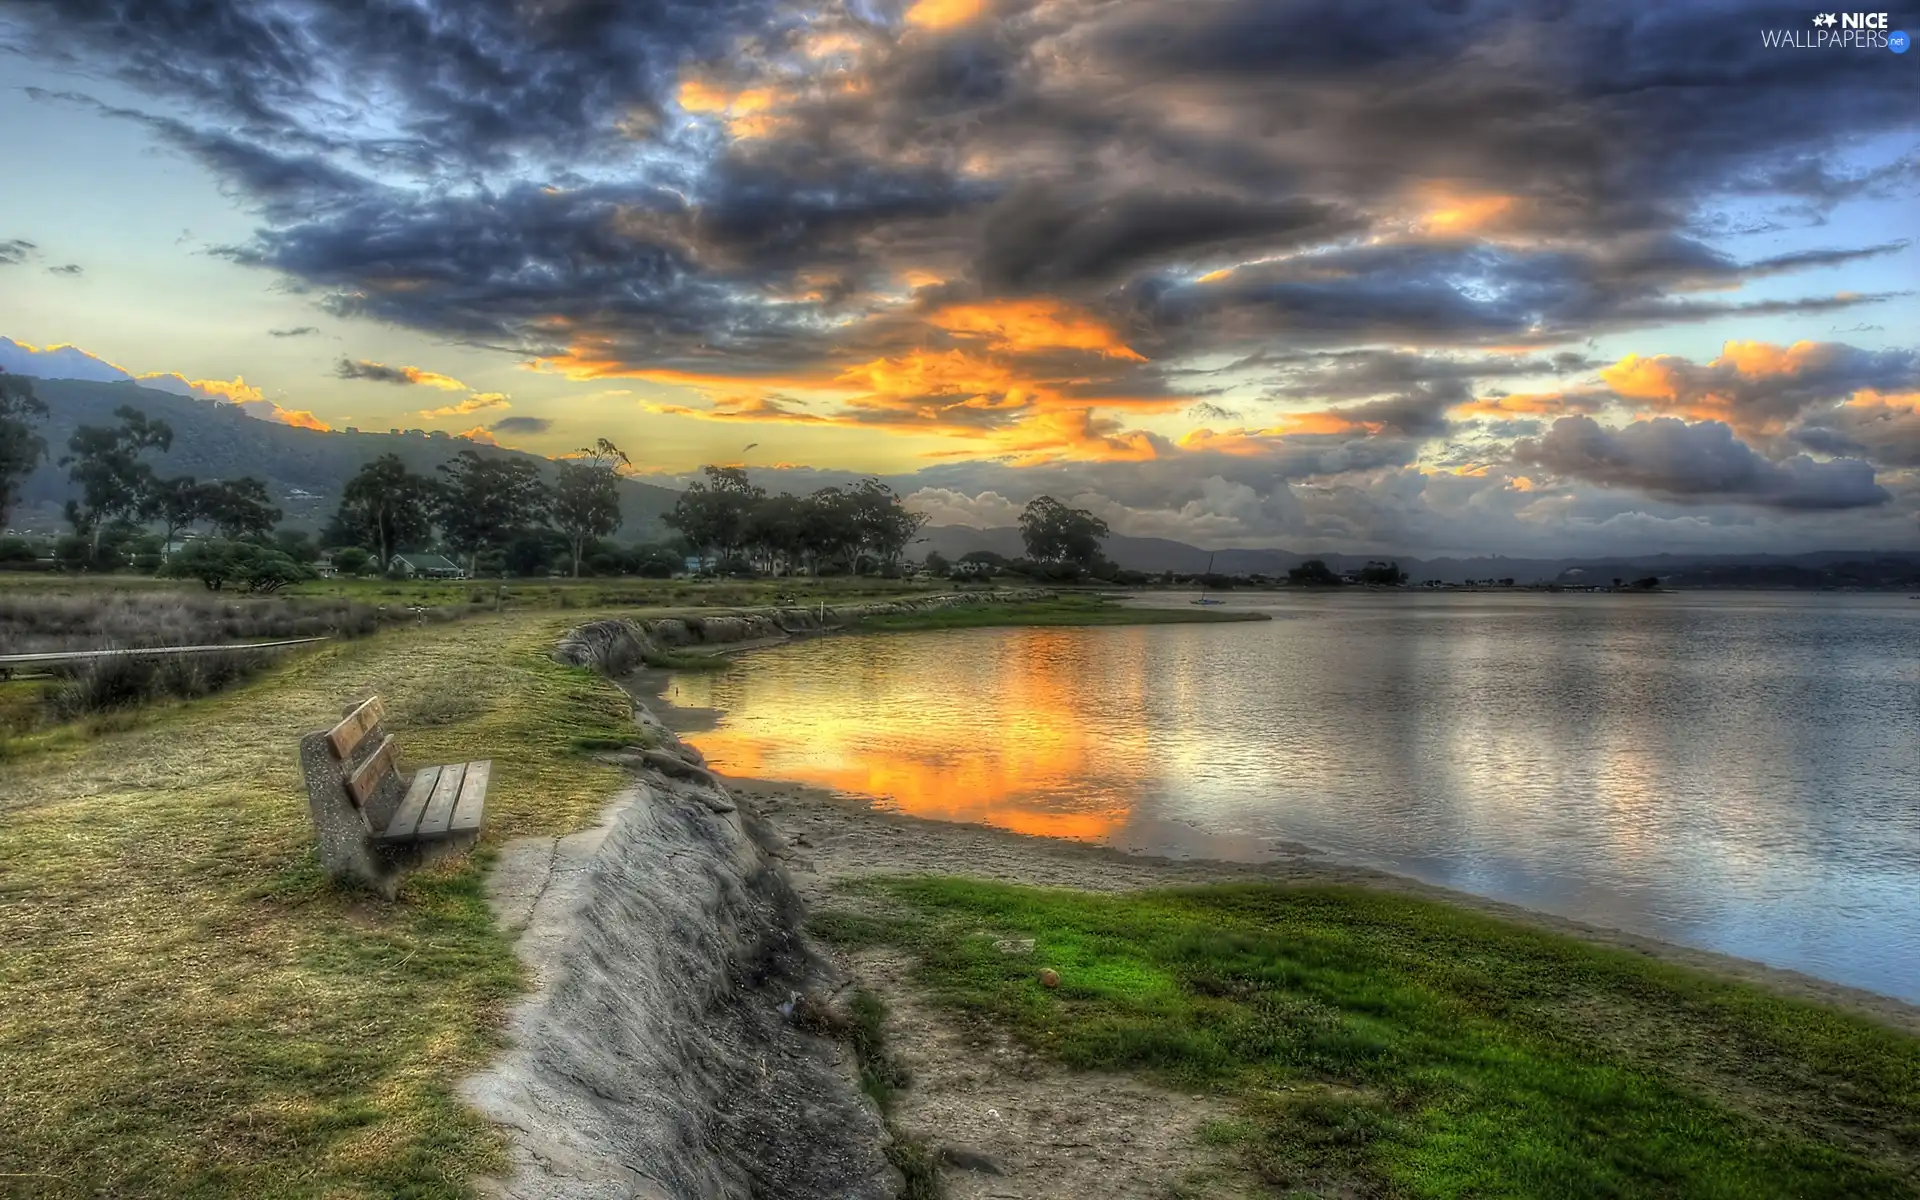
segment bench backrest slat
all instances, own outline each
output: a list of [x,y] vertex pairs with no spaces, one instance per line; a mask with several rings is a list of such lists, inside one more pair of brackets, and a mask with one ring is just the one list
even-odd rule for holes
[[356,805],[363,807],[379,788],[386,775],[393,773],[396,744],[391,735],[384,738],[376,750],[348,775],[347,785]]
[[384,710],[379,696],[373,696],[357,707],[329,731],[328,737],[335,753],[342,761],[347,761],[360,742],[384,718]]

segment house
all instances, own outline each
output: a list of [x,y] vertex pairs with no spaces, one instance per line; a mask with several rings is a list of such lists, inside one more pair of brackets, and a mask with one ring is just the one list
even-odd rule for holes
[[441,555],[428,553],[396,553],[389,560],[387,566],[388,573],[402,575],[408,578],[445,579],[463,579],[467,577],[465,570],[452,561]]

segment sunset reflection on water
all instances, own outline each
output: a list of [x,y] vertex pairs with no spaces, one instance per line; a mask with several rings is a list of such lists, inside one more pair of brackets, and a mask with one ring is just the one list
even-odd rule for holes
[[1111,844],[1126,850],[1259,861],[1283,842],[1578,919],[1735,953],[1920,1000],[1920,749],[1920,609],[1898,597],[1691,595],[1646,597],[1234,597],[1233,604],[1267,606],[1277,620],[1240,625],[978,630],[819,639],[755,652],[727,671],[674,676],[674,703],[714,711],[686,735],[725,773],[827,788],[919,816]]
[[[777,668],[679,677],[680,703],[738,715],[693,737],[710,762],[729,774],[785,780],[880,800],[895,810],[936,819],[983,823],[1024,833],[1096,841],[1108,840],[1124,826],[1137,798],[1140,774],[1150,758],[1144,691],[1124,665],[1139,656],[1139,629],[1097,648],[1074,630],[1026,629],[942,635],[956,643],[954,653],[930,663],[912,642],[897,638],[842,639],[760,655],[757,663],[779,662]],[[873,697],[871,702],[847,707],[842,692],[850,685]],[[1085,683],[1097,672],[1113,686],[1090,689]]]

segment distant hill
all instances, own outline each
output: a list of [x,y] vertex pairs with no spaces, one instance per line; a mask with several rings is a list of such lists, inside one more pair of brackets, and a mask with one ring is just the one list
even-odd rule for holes
[[[251,417],[230,404],[175,395],[130,383],[36,378],[34,388],[51,412],[42,432],[56,460],[76,425],[112,425],[116,408],[128,404],[172,425],[175,437],[170,453],[150,456],[161,475],[190,475],[207,480],[253,475],[264,479],[293,527],[317,527],[335,510],[344,484],[368,461],[392,452],[413,470],[427,474],[465,448],[485,456],[526,459],[551,477],[556,465],[540,456],[432,433],[319,432]],[[671,508],[679,493],[670,488],[624,479],[620,485],[624,523],[618,537],[624,541],[652,540],[668,535],[659,518]],[[50,461],[27,479],[14,526],[49,530],[60,524],[59,509],[74,492],[63,470]]]
[[[1759,587],[1914,586],[1920,583],[1920,551],[1839,550],[1792,555],[1657,555],[1545,559],[1496,556],[1424,559],[1401,555],[1361,555],[1266,549],[1205,549],[1169,539],[1112,535],[1105,541],[1107,555],[1122,567],[1140,571],[1196,574],[1209,568],[1218,574],[1279,576],[1308,559],[1321,559],[1336,571],[1356,569],[1375,559],[1392,558],[1416,582],[1432,579],[1455,584],[1469,580],[1513,578],[1517,582],[1609,583],[1614,576],[1629,580],[1653,574],[1680,587]],[[1013,559],[1025,553],[1017,527],[981,529],[961,526],[932,526],[922,531],[925,543],[914,548],[917,553],[936,550],[952,561],[971,551],[987,550]]]

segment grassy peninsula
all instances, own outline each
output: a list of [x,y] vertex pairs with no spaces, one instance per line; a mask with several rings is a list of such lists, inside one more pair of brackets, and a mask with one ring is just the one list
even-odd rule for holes
[[[1235,1148],[1250,1174],[1275,1195],[1342,1197],[1885,1197],[1913,1195],[1920,1154],[1920,1041],[1850,1015],[1438,903],[1350,888],[1235,885],[1111,895],[949,878],[888,877],[841,884],[854,903],[816,916],[816,930],[847,949],[892,945],[917,956],[917,982],[958,1019],[1005,1026],[1030,1048],[1070,1068],[1147,1071],[1176,1087],[1226,1096],[1238,1115],[1204,1130],[1206,1139]],[[1058,971],[1056,990],[1037,982],[1040,967]],[[1032,954],[1006,953],[1013,939],[1032,939]]]

